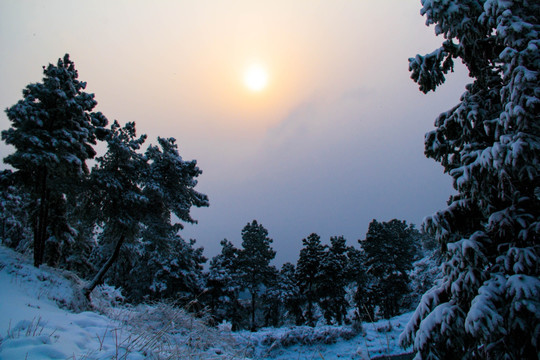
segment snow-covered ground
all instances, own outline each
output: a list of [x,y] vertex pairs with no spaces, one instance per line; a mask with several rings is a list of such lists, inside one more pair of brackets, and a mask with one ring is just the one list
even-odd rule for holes
[[109,286],[94,291],[92,304],[94,311],[78,311],[88,305],[80,301],[81,280],[71,273],[43,266],[39,269],[34,268],[29,259],[0,245],[0,359],[180,359],[365,359],[371,359],[382,355],[407,353],[397,345],[399,335],[410,317],[410,313],[388,320],[363,324],[361,329],[355,330],[349,326],[288,327],[263,329],[255,333],[247,332],[231,333],[225,325],[217,329],[207,327],[203,321],[192,317],[184,311],[167,304],[145,305],[134,307],[115,304],[121,295]]
[[302,326],[262,329],[255,333],[243,332],[237,333],[238,341],[248,347],[253,347],[252,358],[291,359],[371,359],[386,355],[402,354],[409,352],[398,346],[399,335],[410,318],[411,312],[394,318],[373,323],[363,323],[361,329],[355,330],[350,326],[318,326],[314,328]]

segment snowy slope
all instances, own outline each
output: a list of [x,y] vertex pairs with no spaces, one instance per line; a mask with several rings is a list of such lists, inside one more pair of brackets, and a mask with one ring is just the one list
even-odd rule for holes
[[241,359],[273,358],[278,359],[369,359],[385,354],[398,354],[407,352],[396,345],[399,335],[409,318],[409,314],[371,324],[363,324],[362,330],[356,331],[347,326],[287,327],[276,329],[263,329],[255,333],[245,332],[231,333],[225,326],[218,329],[208,327],[182,310],[165,304],[135,306],[113,306],[119,293],[106,286],[94,292],[93,306],[96,311],[75,311],[84,307],[76,293],[83,283],[72,273],[42,266],[39,270],[34,268],[29,259],[0,245],[0,360],[17,359]]
[[[0,359],[57,359],[89,357],[101,352],[100,358],[110,357],[117,348],[106,333],[113,334],[114,329],[121,329],[118,323],[102,315],[91,312],[72,313],[68,308],[74,308],[73,283],[77,281],[75,277],[66,272],[56,271],[45,266],[40,269],[35,269],[28,260],[6,248],[0,246],[0,286],[2,290],[0,297],[0,334],[1,338]],[[120,338],[124,334],[118,334]],[[99,337],[103,339],[101,344]]]
[[108,315],[87,311],[77,313],[71,310],[81,306],[75,300],[74,289],[80,288],[80,281],[72,274],[43,266],[39,269],[35,269],[28,259],[10,250],[0,246],[0,352],[0,359],[94,359],[201,358],[207,359],[221,358],[227,355],[234,342],[230,334],[221,334],[216,330],[206,327],[198,320],[194,319],[183,311],[164,304],[152,307],[142,306],[136,308],[122,307],[113,308],[106,306],[112,302],[106,298],[108,288],[102,288],[101,292],[94,292],[98,300],[95,305]]

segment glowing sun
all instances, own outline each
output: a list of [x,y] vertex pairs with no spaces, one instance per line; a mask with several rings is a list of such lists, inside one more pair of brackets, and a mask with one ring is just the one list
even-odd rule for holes
[[253,64],[247,68],[244,74],[244,83],[248,89],[257,92],[263,90],[267,86],[268,82],[268,74],[266,70],[263,66],[257,64]]

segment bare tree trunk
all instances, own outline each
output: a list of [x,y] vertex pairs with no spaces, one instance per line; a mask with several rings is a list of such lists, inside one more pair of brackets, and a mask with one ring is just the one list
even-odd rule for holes
[[123,234],[119,239],[117,243],[113,253],[104,265],[103,265],[89,285],[83,290],[83,293],[88,300],[91,293],[97,285],[101,284],[106,273],[119,256],[119,252],[122,245],[125,239]]
[[254,332],[256,331],[255,317],[256,307],[256,303],[255,305],[256,299],[256,294],[253,290],[253,292],[251,292],[251,331]]

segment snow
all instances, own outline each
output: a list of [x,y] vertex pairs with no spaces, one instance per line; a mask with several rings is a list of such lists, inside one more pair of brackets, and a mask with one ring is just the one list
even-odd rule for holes
[[[257,332],[231,332],[229,327],[222,325],[217,328],[209,328],[204,322],[169,304],[140,305],[135,307],[119,304],[122,299],[119,291],[107,286],[94,290],[92,302],[93,312],[80,301],[79,290],[85,282],[69,272],[42,266],[38,269],[33,267],[30,259],[0,245],[0,360],[19,359],[125,359],[129,360],[173,358],[194,359],[339,359],[370,359],[382,355],[410,353],[398,346],[398,338],[413,313],[408,313],[391,319],[355,326],[318,326],[314,328],[303,326],[261,329]],[[87,309],[78,313],[76,309]]]
[[298,359],[370,359],[385,355],[391,355],[409,353],[411,349],[405,350],[398,345],[399,336],[413,313],[407,313],[388,320],[382,320],[372,323],[363,323],[360,329],[356,330],[351,326],[333,326],[319,325],[313,328],[308,326],[283,327],[278,329],[270,328],[264,328],[255,333],[244,331],[237,333],[239,343],[253,347],[252,358],[267,358],[284,360],[293,358]]
[[485,282],[478,290],[478,294],[473,300],[465,321],[465,330],[472,334],[481,334],[486,337],[495,329],[503,328],[504,318],[498,313],[496,303],[502,301],[505,280],[502,275],[494,275],[493,278]]

